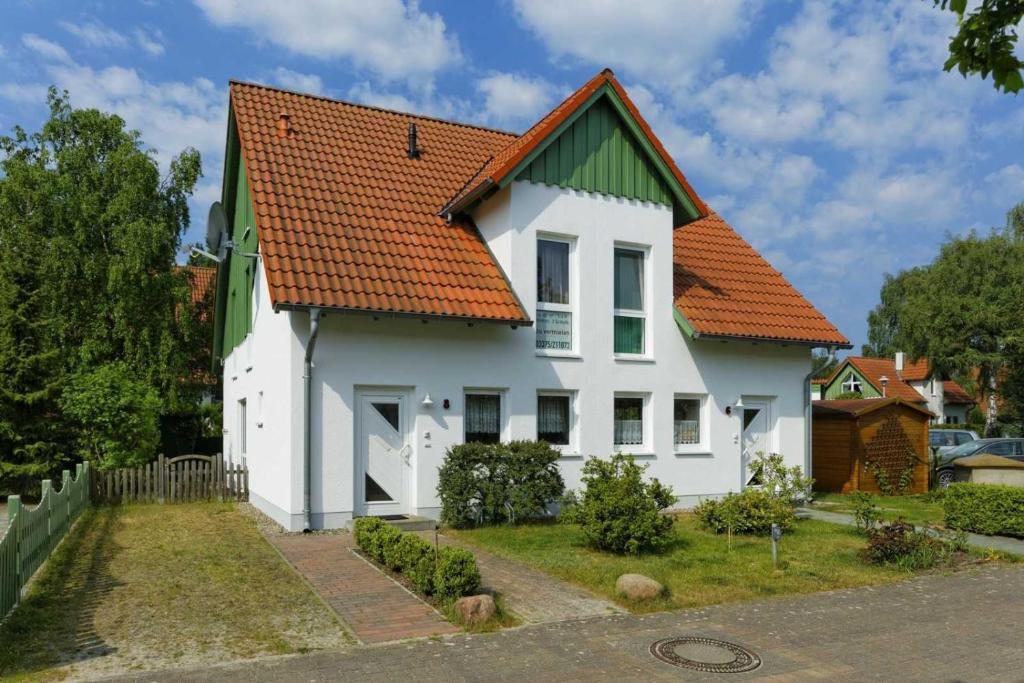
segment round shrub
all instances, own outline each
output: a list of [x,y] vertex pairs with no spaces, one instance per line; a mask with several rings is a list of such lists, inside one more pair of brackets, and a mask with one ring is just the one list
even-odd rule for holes
[[387,525],[380,518],[374,517],[363,517],[355,520],[354,527],[354,538],[358,547],[365,551],[372,556],[373,552],[371,550],[376,541],[376,535],[380,529]]
[[444,599],[453,599],[474,594],[479,590],[481,579],[474,555],[465,549],[452,547],[444,547],[439,550],[434,578],[434,591],[437,596]]
[[454,446],[447,451],[444,462],[439,469],[438,495],[441,502],[441,520],[452,527],[465,527],[478,523],[495,523],[509,521],[509,507],[517,521],[543,516],[549,504],[557,501],[564,491],[564,483],[557,463],[560,453],[544,442],[532,441],[515,441],[508,443],[490,444],[470,443]]
[[435,549],[429,543],[416,537],[417,544],[408,548],[404,563],[403,574],[411,581],[418,591],[426,595],[432,595],[435,591],[434,585],[436,565]]
[[387,564],[385,557],[390,553],[393,552],[392,547],[398,544],[402,535],[401,531],[395,527],[385,524],[376,533],[374,540],[370,549],[368,549],[372,557],[380,563]]
[[659,549],[665,546],[671,537],[673,520],[659,513],[676,502],[671,488],[662,484],[655,477],[646,482],[643,477],[646,466],[637,465],[631,456],[619,453],[606,460],[591,458],[584,464],[582,480],[584,487],[580,494],[571,493],[566,498],[562,518],[566,522],[580,525],[589,544],[599,549],[619,553],[637,554],[642,551]]
[[774,496],[763,490],[750,488],[738,494],[730,494],[722,499],[707,499],[694,508],[694,512],[700,524],[705,528],[716,533],[730,532],[740,534],[769,535],[773,523],[778,524],[783,531],[788,531],[795,525],[796,518],[794,509],[790,502],[780,497]]

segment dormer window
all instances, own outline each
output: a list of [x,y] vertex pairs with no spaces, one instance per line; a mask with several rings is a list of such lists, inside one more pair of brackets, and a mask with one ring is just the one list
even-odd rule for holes
[[857,377],[853,372],[848,373],[841,386],[843,393],[862,393],[862,387],[861,383]]

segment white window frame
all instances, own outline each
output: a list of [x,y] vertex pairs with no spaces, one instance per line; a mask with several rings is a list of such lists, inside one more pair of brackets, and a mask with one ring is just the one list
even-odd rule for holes
[[508,428],[509,429],[507,390],[503,389],[493,389],[466,387],[463,391],[462,420],[463,426],[462,443],[467,443],[466,436],[466,419],[465,421],[467,399],[468,395],[495,395],[499,397],[499,442],[506,442],[510,440]]
[[[852,370],[848,372],[841,385],[841,389],[843,393],[850,393],[855,392],[862,393],[862,383],[856,374]],[[851,388],[847,388],[848,382]]]
[[[636,455],[651,455],[653,451],[651,445],[652,426],[650,393],[642,392],[614,392],[611,409],[612,415],[612,447],[614,452],[618,452]],[[642,398],[642,410],[641,414],[642,426],[642,444],[615,444],[614,423],[614,400],[621,398]]]
[[247,455],[247,398],[240,398],[237,403],[238,440],[239,454],[243,457]]
[[[573,236],[542,232],[537,232],[534,243],[535,249],[534,263],[536,262],[537,246],[538,241],[544,241],[564,243],[568,245],[568,266],[569,304],[558,304],[539,301],[539,291],[535,293],[536,309],[540,311],[568,312],[571,316],[571,345],[569,349],[545,349],[536,347],[536,330],[535,334],[535,351],[537,356],[570,357],[579,357],[580,341],[580,332],[578,296],[577,238]],[[534,271],[535,282],[538,274]]]
[[[578,454],[578,427],[579,421],[577,413],[578,402],[576,397],[578,392],[572,390],[537,390],[537,399],[544,396],[565,397],[569,400],[569,435],[568,444],[561,445],[551,444],[554,449],[559,451],[564,456]],[[539,414],[536,416],[534,435],[539,440]]]
[[[705,453],[709,452],[709,418],[707,394],[691,393],[675,393],[673,397],[672,412],[672,433],[673,449],[676,454],[682,454]],[[674,403],[676,399],[691,400],[699,400],[699,441],[694,444],[676,444],[674,438]]]
[[[613,355],[616,360],[651,360],[653,353],[650,308],[650,297],[652,293],[651,280],[651,249],[649,245],[623,242],[615,242],[612,251],[612,301],[613,305],[612,336],[612,345]],[[614,264],[614,255],[617,250],[631,251],[640,253],[642,257],[642,284],[643,290],[641,294],[643,309],[639,311],[631,309],[620,309],[614,307],[614,289],[615,285]],[[614,320],[615,316],[644,318],[643,350],[639,353],[620,353],[614,351]]]

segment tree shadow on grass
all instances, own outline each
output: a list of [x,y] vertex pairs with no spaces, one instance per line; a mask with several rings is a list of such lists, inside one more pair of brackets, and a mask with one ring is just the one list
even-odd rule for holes
[[104,656],[117,652],[95,629],[95,615],[102,609],[111,591],[121,584],[110,573],[110,563],[121,549],[112,538],[120,513],[116,507],[106,506],[86,511],[28,588],[28,594],[0,627],[0,676],[30,672]]

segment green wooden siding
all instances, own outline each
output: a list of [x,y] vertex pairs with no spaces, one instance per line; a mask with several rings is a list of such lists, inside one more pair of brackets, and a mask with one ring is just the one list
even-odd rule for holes
[[672,192],[633,134],[606,97],[600,97],[518,174],[517,179],[669,205],[672,205]]
[[253,206],[248,188],[247,179],[243,161],[239,157],[234,205],[228,218],[231,222],[231,234],[235,247],[230,256],[223,340],[223,357],[227,356],[252,330],[252,298],[257,260],[251,257],[241,256],[240,252],[255,253],[258,247]]
[[861,384],[861,393],[864,398],[880,398],[881,394],[865,379],[863,375],[859,372],[851,365],[847,365],[825,389],[824,394],[824,399],[833,399],[844,392],[842,386],[847,377],[851,372],[857,377]]

